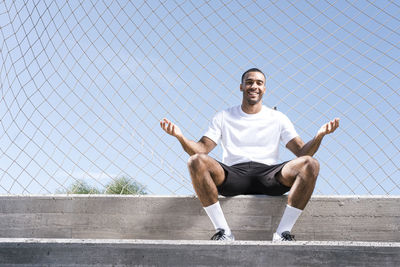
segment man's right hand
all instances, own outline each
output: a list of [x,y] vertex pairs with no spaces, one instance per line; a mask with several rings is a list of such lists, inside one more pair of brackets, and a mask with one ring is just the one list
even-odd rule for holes
[[167,133],[177,138],[182,136],[182,133],[179,127],[167,119],[166,118],[162,118],[164,119],[160,121],[160,125],[163,130]]

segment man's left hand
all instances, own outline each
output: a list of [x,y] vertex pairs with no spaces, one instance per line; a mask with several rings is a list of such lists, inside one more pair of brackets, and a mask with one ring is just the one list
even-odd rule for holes
[[335,119],[323,125],[319,130],[317,134],[317,136],[321,136],[322,137],[328,134],[332,133],[339,127],[339,123],[340,119],[339,118],[335,118]]

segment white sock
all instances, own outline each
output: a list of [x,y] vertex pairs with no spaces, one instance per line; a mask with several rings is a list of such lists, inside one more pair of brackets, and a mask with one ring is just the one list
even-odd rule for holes
[[302,210],[296,208],[289,205],[287,205],[276,232],[280,235],[284,232],[287,231],[291,231],[298,218],[302,212]]
[[220,205],[219,201],[209,206],[205,207],[204,208],[204,209],[211,220],[216,230],[219,228],[224,229],[226,234],[229,235],[231,234],[231,231],[228,225]]

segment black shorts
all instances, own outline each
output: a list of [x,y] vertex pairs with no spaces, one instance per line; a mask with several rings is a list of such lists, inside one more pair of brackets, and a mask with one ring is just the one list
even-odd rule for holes
[[250,195],[248,194],[260,194],[274,196],[283,195],[291,189],[283,185],[276,179],[276,174],[280,172],[283,167],[287,162],[275,165],[268,165],[256,162],[248,162],[236,164],[232,166],[228,166],[220,162],[219,162],[225,172],[225,180],[221,185],[217,187],[219,194],[223,196]]

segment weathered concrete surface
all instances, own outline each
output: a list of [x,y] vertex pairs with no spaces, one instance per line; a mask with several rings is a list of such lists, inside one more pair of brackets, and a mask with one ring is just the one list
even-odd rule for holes
[[77,240],[71,239],[67,240],[47,239],[0,239],[0,266],[7,266],[136,266],[281,266],[347,266],[400,266],[400,243],[340,242],[296,242],[276,244],[269,241],[238,241],[227,243],[212,241],[168,241],[146,240]]
[[[0,238],[92,238],[174,240],[208,240],[213,232],[213,227],[196,197],[147,196],[63,195],[44,196],[0,196]],[[314,196],[294,227],[293,231],[297,240],[312,241],[343,241],[400,242],[400,196],[391,197],[369,196]],[[287,201],[287,197],[241,196],[230,198],[221,198],[220,201],[226,217],[238,240],[270,240],[279,222]]]

